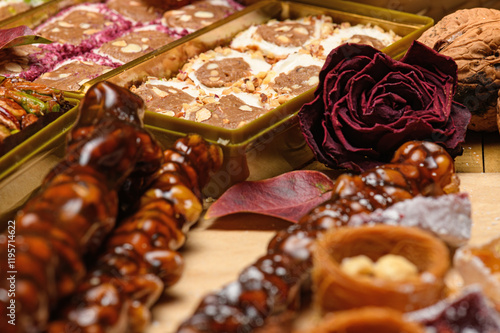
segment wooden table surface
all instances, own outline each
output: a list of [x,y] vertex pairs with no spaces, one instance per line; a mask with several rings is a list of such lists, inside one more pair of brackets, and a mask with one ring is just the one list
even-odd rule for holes
[[[160,303],[154,307],[153,312],[154,320],[147,333],[165,333],[174,332],[179,323],[190,315],[201,299],[204,294],[217,289],[229,282],[235,280],[241,270],[255,260],[264,253],[268,242],[273,236],[276,230],[286,227],[289,223],[278,219],[252,214],[239,214],[208,221],[204,220],[189,233],[186,245],[182,251],[186,265],[184,274],[179,283],[170,288]],[[472,204],[472,215],[473,219],[471,243],[477,244],[487,241],[495,236],[500,237],[500,206],[496,203],[500,194],[500,173],[460,172],[461,186],[461,191],[469,193]],[[470,149],[469,155],[464,155],[462,160],[457,159],[457,166],[472,161],[478,165],[481,160],[481,168],[483,164],[482,156],[476,156],[471,153],[475,150]],[[487,164],[493,163],[493,159],[486,159]]]

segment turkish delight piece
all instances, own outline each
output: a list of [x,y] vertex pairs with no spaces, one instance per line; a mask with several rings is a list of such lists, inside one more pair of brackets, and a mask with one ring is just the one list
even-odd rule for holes
[[133,21],[138,22],[145,23],[161,19],[164,10],[158,7],[152,6],[148,1],[142,0],[110,0],[105,3],[107,7],[116,11],[122,15],[133,20]]
[[180,34],[184,35],[193,32],[216,22],[232,14],[235,10],[228,1],[222,0],[208,0],[204,1],[198,1],[178,9],[168,11],[163,14],[162,23],[168,27],[172,28]]
[[200,95],[200,93],[195,86],[175,79],[167,80],[161,80],[157,78],[150,78],[139,86],[130,88],[132,91],[143,99],[146,105],[147,110],[175,117],[184,117],[184,106],[195,102]]
[[62,44],[76,45],[80,45],[84,44],[85,52],[105,42],[115,38],[131,27],[132,23],[116,12],[109,9],[103,4],[83,4],[70,7],[60,12],[60,13],[39,26],[34,30],[37,34],[54,42]]
[[259,25],[254,25],[238,34],[233,40],[230,45],[234,49],[242,51],[249,50],[259,50],[266,56],[277,58],[283,58],[292,53],[298,52],[315,40],[321,37],[322,30],[325,30],[325,26],[331,26],[331,18],[326,16],[310,16],[294,20],[289,19],[284,21],[272,20],[267,23]]
[[477,284],[464,289],[457,295],[441,301],[429,307],[405,314],[407,320],[414,321],[425,325],[428,333],[439,333],[443,332],[450,333],[496,333],[500,332],[500,315],[492,306]]
[[95,54],[89,54],[85,55],[79,56],[65,60],[58,64],[50,71],[45,73],[35,80],[34,82],[43,84],[53,88],[68,91],[76,91],[80,89],[82,85],[91,80],[117,67],[118,66],[108,59],[100,57]]
[[106,42],[97,49],[95,53],[107,56],[116,62],[127,63],[158,48],[167,44],[176,38],[170,36],[169,33],[165,27],[160,25],[150,25],[148,26],[135,28],[121,36],[113,40]]

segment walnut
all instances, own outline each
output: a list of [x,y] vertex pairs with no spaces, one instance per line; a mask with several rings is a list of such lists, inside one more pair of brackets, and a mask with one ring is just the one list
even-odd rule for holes
[[468,107],[472,114],[469,129],[477,131],[498,131],[497,118],[497,102],[500,83],[500,10],[484,8],[472,8],[459,10],[446,16],[433,27],[422,34],[418,41],[455,60],[458,67],[458,85],[454,99]]

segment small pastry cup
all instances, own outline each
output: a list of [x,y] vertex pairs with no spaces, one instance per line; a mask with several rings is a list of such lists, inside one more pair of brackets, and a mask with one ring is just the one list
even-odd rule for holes
[[[412,311],[434,304],[444,296],[444,277],[450,266],[450,256],[449,251],[444,242],[427,232],[417,228],[386,225],[375,225],[353,228],[341,228],[327,232],[315,245],[313,255],[314,266],[312,272],[315,304],[324,312],[349,309],[367,306],[388,307],[404,312]],[[344,258],[350,258],[360,255],[364,255],[375,261],[387,254],[399,255],[407,259],[417,267],[419,275],[402,280],[385,279],[368,276],[349,275],[342,270],[340,264]]]
[[390,308],[372,307],[363,307],[365,308],[353,309],[332,313],[327,316],[315,327],[306,329],[308,333],[398,333],[425,333],[424,327],[417,323],[404,320],[402,312]]

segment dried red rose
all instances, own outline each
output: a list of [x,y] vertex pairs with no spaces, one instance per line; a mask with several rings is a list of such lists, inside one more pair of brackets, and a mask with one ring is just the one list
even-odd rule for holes
[[452,101],[457,86],[457,65],[451,58],[441,55],[419,42],[413,42],[403,60],[397,61],[368,45],[354,44],[345,44],[333,50],[329,55],[320,73],[320,81],[313,101],[304,105],[299,113],[300,125],[306,140],[319,161],[332,168],[345,168],[360,171],[388,162],[396,149],[402,144],[410,140],[428,140],[442,145],[454,157],[462,153],[462,147],[470,117],[470,111],[464,106]]

